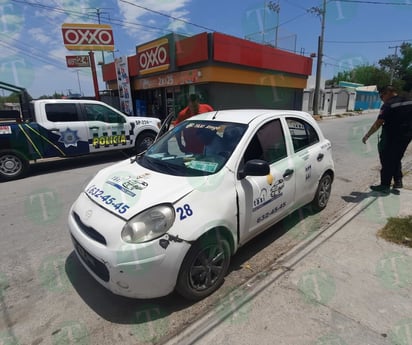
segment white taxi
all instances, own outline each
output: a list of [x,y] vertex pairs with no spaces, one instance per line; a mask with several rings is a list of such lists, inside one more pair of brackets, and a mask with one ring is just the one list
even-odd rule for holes
[[91,180],[71,208],[68,221],[75,252],[83,265],[97,281],[115,294],[135,298],[153,298],[167,295],[175,290],[187,299],[198,300],[212,293],[222,284],[233,254],[252,238],[300,207],[310,204],[316,212],[326,207],[330,195],[334,172],[330,141],[325,138],[312,116],[304,112],[280,110],[243,109],[218,111],[198,115],[181,123],[158,139],[146,152],[132,159],[125,160],[102,170]]

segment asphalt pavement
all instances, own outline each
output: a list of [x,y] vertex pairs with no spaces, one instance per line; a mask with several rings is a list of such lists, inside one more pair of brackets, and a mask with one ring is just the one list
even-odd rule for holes
[[212,311],[191,325],[177,336],[165,344],[170,345],[198,344],[229,345],[249,345],[253,344],[270,345],[412,345],[412,249],[386,241],[378,236],[378,232],[387,222],[388,217],[412,215],[412,170],[410,166],[404,177],[404,188],[386,195],[369,191],[353,193],[354,206],[343,214],[332,224],[324,228],[276,261],[268,270],[257,275],[234,291]]

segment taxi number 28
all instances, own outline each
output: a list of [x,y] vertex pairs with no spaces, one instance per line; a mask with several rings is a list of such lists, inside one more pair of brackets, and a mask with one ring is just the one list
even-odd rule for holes
[[179,215],[179,219],[182,220],[187,219],[185,218],[190,217],[193,215],[193,211],[192,210],[188,204],[186,204],[182,206],[184,207],[178,207],[176,210],[176,211]]

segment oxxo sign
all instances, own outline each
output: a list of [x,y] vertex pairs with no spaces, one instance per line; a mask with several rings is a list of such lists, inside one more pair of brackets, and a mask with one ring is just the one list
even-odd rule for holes
[[162,39],[155,41],[137,48],[138,66],[140,76],[141,75],[152,73],[169,69],[170,64],[169,49],[169,43],[167,38],[162,38]]
[[97,50],[114,51],[114,42],[112,29],[110,25],[102,24],[70,24],[66,23],[62,25],[62,34],[65,47],[69,50],[85,50],[92,51]]

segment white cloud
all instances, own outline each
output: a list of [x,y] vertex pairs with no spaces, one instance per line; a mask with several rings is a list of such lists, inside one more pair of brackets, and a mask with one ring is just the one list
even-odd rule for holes
[[[155,30],[147,30],[144,34],[148,40],[158,37],[161,30],[165,31],[163,34],[169,29],[170,31],[184,28],[185,26],[184,22],[172,19],[167,16],[172,16],[189,22],[188,13],[189,13],[185,7],[192,1],[190,0],[144,0],[139,2],[138,7],[132,1],[126,0],[125,1],[117,0],[120,11],[125,21],[143,25],[148,25],[154,28],[158,28],[159,32],[155,32]],[[132,33],[141,33],[141,29],[135,28],[137,29],[130,28]],[[140,43],[145,41],[140,39]]]
[[34,41],[38,43],[45,44],[50,43],[52,40],[51,36],[41,28],[37,27],[38,28],[32,28],[28,30],[28,33],[32,36]]

